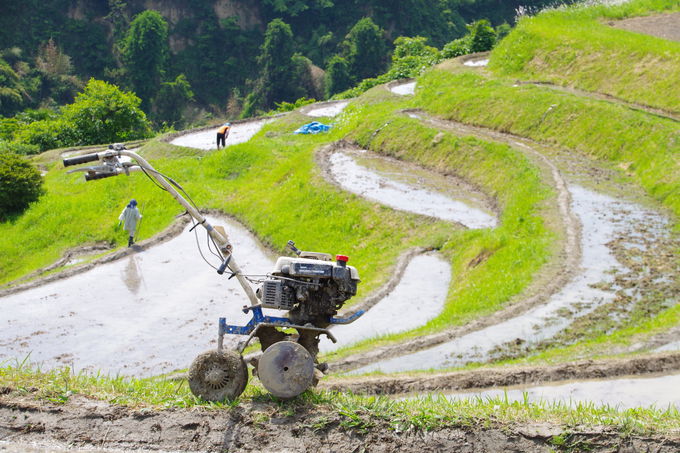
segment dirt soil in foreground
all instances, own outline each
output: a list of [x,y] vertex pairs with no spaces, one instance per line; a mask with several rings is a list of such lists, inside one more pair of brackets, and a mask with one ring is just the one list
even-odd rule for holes
[[450,426],[426,432],[411,430],[396,432],[389,420],[372,419],[370,431],[347,427],[345,416],[322,406],[300,406],[282,411],[279,405],[271,402],[242,404],[231,410],[184,409],[155,411],[144,409],[131,409],[81,397],[73,397],[64,405],[41,403],[29,398],[0,396],[0,440],[44,445],[65,444],[73,447],[136,450],[252,452],[289,452],[312,451],[337,452],[382,452],[405,451],[436,452],[446,451],[467,452],[545,452],[562,450],[551,442],[559,434],[566,451],[646,452],[676,452],[680,450],[680,438],[674,439],[655,437],[625,437],[605,429],[577,433],[571,428],[567,434],[558,426],[547,424],[504,426]]
[[[0,391],[0,440],[13,444],[0,444],[0,451],[22,451],[21,446],[33,442],[48,447],[55,444],[75,448],[99,448],[131,450],[253,452],[295,452],[313,450],[333,452],[451,451],[462,452],[547,452],[551,451],[654,452],[680,452],[680,435],[664,436],[626,436],[605,428],[580,429],[547,423],[504,425],[492,423],[454,423],[429,431],[413,430],[397,431],[393,420],[371,418],[359,411],[347,417],[325,404],[311,405],[299,400],[287,403],[273,402],[265,397],[257,397],[251,402],[243,402],[233,409],[211,410],[201,408],[161,410],[130,408],[75,395],[62,405],[39,401],[29,395],[17,395],[7,388]],[[640,358],[576,362],[564,365],[471,370],[427,376],[379,376],[322,381],[321,388],[379,394],[449,390],[552,381],[568,378],[579,379],[665,372],[680,369],[680,352]]]

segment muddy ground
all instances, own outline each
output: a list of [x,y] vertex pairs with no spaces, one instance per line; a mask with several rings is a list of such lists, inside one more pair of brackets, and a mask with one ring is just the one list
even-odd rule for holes
[[647,34],[668,40],[680,41],[680,13],[671,13],[669,14],[662,14],[643,17],[636,17],[619,21],[612,21],[608,23],[611,26],[638,33]]
[[[510,426],[481,425],[457,423],[429,431],[411,429],[399,430],[393,420],[363,418],[359,420],[350,420],[328,406],[282,405],[266,401],[240,405],[230,410],[182,409],[158,411],[120,407],[82,397],[73,397],[63,405],[37,402],[29,397],[0,397],[0,440],[11,443],[0,444],[0,450],[19,451],[28,443],[49,446],[65,444],[72,447],[154,451],[287,452],[313,451],[336,452],[382,452],[405,451],[436,452],[448,451],[465,452],[521,452],[532,453],[558,451],[649,452],[669,453],[680,451],[680,438],[625,436],[603,428],[581,432],[571,430],[567,432],[558,426],[550,424],[529,424]],[[562,441],[564,448],[555,447],[558,439]]]
[[525,384],[538,384],[559,381],[648,375],[654,373],[667,373],[680,370],[680,352],[672,352],[641,357],[579,361],[555,365],[525,366],[510,366],[499,368],[485,368],[434,374],[388,375],[326,379],[320,382],[319,388],[340,391],[349,391],[360,394],[389,395],[462,390],[509,386]]

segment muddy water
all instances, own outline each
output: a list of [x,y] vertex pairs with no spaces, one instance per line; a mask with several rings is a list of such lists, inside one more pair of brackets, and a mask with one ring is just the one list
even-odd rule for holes
[[463,63],[465,66],[476,67],[480,67],[487,66],[490,59],[486,58],[485,59],[473,60],[475,59],[466,61]]
[[313,108],[304,112],[306,115],[314,117],[332,117],[337,115],[345,109],[349,103],[349,101],[339,101],[334,103],[325,105],[321,107]]
[[398,95],[412,95],[415,93],[416,81],[408,82],[391,86],[390,89],[391,92]]
[[[74,369],[113,375],[152,376],[188,367],[198,353],[216,347],[218,317],[225,316],[230,324],[245,325],[251,317],[240,310],[249,302],[236,280],[217,275],[201,258],[197,250],[196,237],[187,227],[183,233],[169,241],[147,250],[77,275],[0,299],[3,310],[0,320],[0,361],[20,361],[27,357],[44,369],[67,365]],[[446,297],[450,275],[449,265],[436,255],[428,254],[414,258],[406,271],[404,279],[390,295],[374,305],[360,324],[344,326],[335,334],[343,344],[363,338],[418,327],[439,313]],[[234,256],[244,273],[262,276],[273,269],[274,259],[251,234],[238,224],[227,219],[208,218],[212,225],[224,225],[235,248]],[[206,238],[202,227],[197,227],[198,237],[204,254],[215,265],[219,264],[206,248]],[[225,336],[225,345],[235,345],[243,336]],[[266,309],[267,314],[285,316],[285,312]],[[400,322],[395,321],[396,311],[405,319]]]
[[654,350],[655,352],[674,351],[680,351],[680,340],[674,342],[668,343],[662,346],[657,348]]
[[[468,193],[457,190],[441,176],[420,169],[420,174],[411,169],[404,169],[404,165],[384,158],[371,158],[366,151],[359,150],[352,152],[334,152],[329,159],[331,176],[346,190],[397,209],[438,218],[443,220],[457,222],[469,228],[490,228],[496,226],[497,221],[492,211],[480,207],[481,202]],[[451,189],[449,193],[442,193],[447,187]]]
[[[189,147],[206,150],[216,149],[216,132],[217,126],[213,129],[205,130],[180,136],[171,141],[173,145]],[[225,142],[227,146],[233,145],[246,142],[262,129],[263,126],[271,120],[269,119],[263,119],[233,124],[230,132]]]
[[324,336],[320,344],[320,351],[325,352],[373,337],[406,331],[421,326],[438,315],[443,308],[448,291],[451,275],[451,268],[449,263],[436,253],[427,253],[413,258],[406,268],[403,277],[393,291],[359,319],[350,324],[334,326],[332,330],[338,341],[334,344]]
[[605,405],[622,409],[628,409],[653,406],[658,409],[665,409],[669,407],[680,409],[680,374],[641,378],[626,378],[611,380],[598,380],[574,382],[533,387],[525,386],[518,386],[473,392],[446,394],[446,398],[455,400],[475,398],[506,398],[510,401],[515,401],[544,402],[552,403],[559,402],[574,407],[581,403],[591,403],[597,406]]
[[622,202],[577,186],[571,186],[570,190],[572,201],[572,211],[577,215],[582,227],[581,241],[582,255],[579,271],[566,286],[548,299],[547,303],[519,316],[458,338],[435,347],[369,365],[354,371],[360,373],[378,370],[385,372],[407,371],[432,368],[437,369],[459,366],[473,362],[483,362],[492,357],[494,350],[508,344],[530,345],[551,337],[569,325],[574,318],[590,313],[599,306],[614,299],[616,293],[601,288],[602,283],[613,281],[615,273],[625,271],[607,244],[621,236],[631,237],[637,234],[634,230],[636,224],[640,222],[650,225],[650,230],[660,230],[667,221],[656,213],[648,212],[633,204]]
[[[187,230],[174,239],[143,252],[100,266],[71,278],[54,282],[0,299],[3,310],[0,320],[0,361],[14,358],[21,360],[30,355],[30,361],[48,368],[63,365],[73,366],[76,370],[99,371],[104,373],[143,376],[155,375],[187,367],[197,354],[214,346],[217,335],[217,317],[226,316],[230,322],[245,323],[249,318],[239,309],[248,302],[236,280],[217,275],[201,258],[196,248],[196,237]],[[211,218],[211,223],[225,226],[235,247],[235,257],[246,273],[263,274],[271,270],[273,261],[250,234],[237,224]],[[211,256],[213,264],[217,261],[206,249],[206,238],[201,226],[197,227],[204,255]]]

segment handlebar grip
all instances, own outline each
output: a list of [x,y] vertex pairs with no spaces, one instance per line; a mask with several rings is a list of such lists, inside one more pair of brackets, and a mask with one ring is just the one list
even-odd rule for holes
[[219,275],[223,275],[231,259],[231,255],[232,256],[230,253],[222,263],[217,270],[217,272]]
[[86,173],[85,176],[85,181],[89,181],[107,178],[110,177],[116,176],[120,173],[114,172],[110,173],[106,172],[108,173]]
[[100,160],[97,153],[92,154],[87,154],[70,158],[63,159],[63,163],[64,167],[81,164],[83,163]]

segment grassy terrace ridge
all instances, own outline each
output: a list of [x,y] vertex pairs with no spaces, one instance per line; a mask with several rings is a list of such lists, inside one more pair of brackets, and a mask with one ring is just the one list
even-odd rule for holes
[[421,77],[414,104],[428,112],[442,118],[485,127],[526,137],[595,159],[606,165],[619,166],[622,177],[632,176],[632,180],[641,186],[653,197],[675,214],[676,219],[680,212],[680,129],[677,122],[627,108],[617,104],[530,85],[516,85],[512,79],[488,76],[449,62]]
[[680,112],[680,49],[680,43],[609,27],[605,22],[629,17],[680,11],[680,4],[674,0],[633,0],[617,6],[578,6],[542,12],[536,16],[522,19],[510,35],[503,40],[493,52],[488,67],[499,75],[528,80],[549,82],[612,95],[628,101],[656,107],[674,112]]
[[[451,259],[454,276],[444,310],[440,315],[414,331],[390,335],[365,341],[327,355],[325,359],[333,359],[384,344],[462,324],[478,316],[492,313],[505,305],[531,282],[533,276],[557,251],[554,244],[558,234],[546,226],[542,211],[545,204],[553,203],[554,192],[542,182],[540,172],[527,158],[504,144],[487,142],[473,137],[459,137],[425,125],[399,112],[407,102],[389,95],[384,88],[378,87],[369,91],[357,102],[347,108],[342,118],[350,131],[346,138],[372,151],[414,163],[444,174],[457,174],[496,199],[500,213],[500,224],[496,229],[469,230],[450,235],[439,250]],[[488,257],[479,265],[470,265],[480,256]]]
[[[194,152],[155,140],[143,147],[142,154],[154,156],[154,166],[181,183],[200,207],[221,210],[239,219],[266,244],[279,251],[290,237],[308,249],[348,253],[363,277],[359,297],[378,287],[387,277],[399,254],[416,245],[440,250],[452,262],[454,278],[443,314],[417,330],[380,339],[391,342],[426,332],[433,332],[497,310],[522,291],[555,251],[556,233],[545,226],[541,212],[555,194],[542,182],[540,172],[522,155],[503,144],[490,143],[472,137],[460,138],[438,131],[400,113],[408,101],[380,87],[368,92],[342,115],[329,135],[297,136],[291,132],[309,119],[295,112],[269,125],[250,142],[213,152]],[[60,163],[43,156],[41,160],[50,170],[47,175],[48,196],[32,206],[23,217],[0,227],[5,230],[0,245],[0,266],[17,276],[54,261],[66,248],[93,241],[119,242],[125,236],[114,228],[123,203],[135,196],[145,210],[143,227],[145,236],[164,228],[180,210],[168,196],[154,187],[141,174],[85,183],[80,176],[66,174]],[[341,190],[323,179],[313,156],[316,148],[344,137],[377,152],[392,155],[444,173],[457,174],[495,198],[500,214],[500,226],[492,230],[463,230],[449,223],[396,211]],[[29,249],[38,235],[52,240],[40,242],[41,253]],[[368,342],[333,355],[337,356],[371,346]],[[478,265],[469,265],[479,256],[489,257]],[[20,252],[13,246],[17,240],[27,246]]]
[[[333,134],[322,138],[294,137],[290,133],[304,119],[292,116],[269,127],[268,134],[281,138],[270,139],[261,134],[259,139],[217,152],[194,155],[170,144],[154,142],[142,148],[160,157],[152,161],[155,167],[180,182],[200,208],[218,209],[239,219],[265,243],[281,251],[289,238],[293,238],[308,249],[348,253],[356,263],[373,263],[361,268],[365,291],[375,287],[384,277],[381,271],[392,264],[401,251],[415,245],[434,247],[448,225],[418,216],[394,211],[337,190],[318,176],[312,157],[313,149],[324,140],[332,139]],[[159,190],[141,174],[86,183],[80,175],[67,175],[60,161],[48,164],[49,171],[46,177],[47,194],[18,219],[0,225],[0,266],[3,283],[51,263],[68,249],[86,243],[100,241],[121,244],[125,234],[116,229],[120,212],[130,198],[137,198],[143,210],[142,237],[148,237],[165,228],[182,209],[169,195]],[[181,157],[174,157],[176,150]],[[342,216],[332,214],[342,212]]]
[[[298,413],[308,413],[310,409],[320,416],[316,419],[310,419],[314,429],[325,429],[330,421],[325,416],[332,414],[339,418],[340,428],[364,434],[380,421],[388,421],[389,429],[397,432],[434,430],[448,426],[480,427],[487,428],[502,425],[510,427],[526,425],[530,423],[545,423],[561,425],[565,435],[590,428],[613,430],[622,435],[641,435],[676,434],[680,423],[680,412],[675,408],[621,409],[582,403],[571,407],[567,404],[542,402],[530,403],[526,400],[513,402],[503,397],[479,398],[458,401],[435,395],[399,401],[385,397],[370,397],[337,392],[309,390],[293,400],[287,401],[272,397],[254,380],[237,400],[220,403],[206,402],[194,397],[185,381],[173,381],[160,378],[146,379],[130,379],[74,374],[67,368],[45,372],[30,369],[19,365],[0,367],[0,384],[14,396],[30,396],[57,404],[64,404],[74,395],[84,395],[133,408],[203,408],[211,410],[228,410],[248,402],[268,405],[264,412],[247,413],[246,417],[258,417],[254,422],[264,423],[276,417],[289,417]],[[553,440],[558,446],[562,435],[558,435]]]

